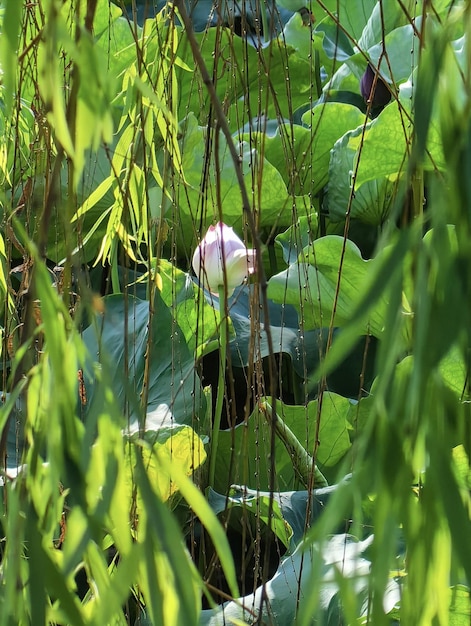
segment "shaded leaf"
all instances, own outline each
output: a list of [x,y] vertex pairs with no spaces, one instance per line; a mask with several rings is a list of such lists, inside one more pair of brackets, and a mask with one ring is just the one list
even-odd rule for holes
[[[217,457],[215,490],[225,493],[228,487],[234,483],[242,483],[251,488],[268,489],[269,485],[270,457],[272,429],[262,412],[256,408],[246,422],[238,425],[234,429],[220,431]],[[317,434],[321,443],[316,452],[316,459],[320,464],[335,465],[346,453],[350,447],[347,417],[350,406],[349,400],[335,394],[327,392],[323,395],[322,408],[317,400],[308,403],[307,407],[286,405],[279,400],[276,405],[277,411],[310,455],[314,452]],[[281,440],[276,437],[274,463],[276,475],[277,488],[281,491],[289,490],[297,486],[297,479],[291,458]],[[320,409],[319,432],[317,432],[317,422]]]
[[[268,514],[270,510],[272,515],[270,524],[270,528],[285,546],[289,547],[293,532],[289,524],[284,517],[277,501],[275,499],[270,506],[270,497],[268,493],[264,494],[249,491],[245,489],[232,486],[228,496],[217,493],[213,489],[209,489],[207,495],[208,502],[216,515],[228,510],[239,509],[246,513],[250,513],[254,526],[259,518],[262,521],[268,526],[269,520]],[[232,516],[228,519],[232,520]]]
[[[300,599],[301,610],[308,599],[319,599],[316,607],[299,623],[310,624],[314,623],[328,626],[328,616],[332,611],[333,602],[340,602],[339,586],[335,572],[341,572],[340,577],[353,583],[356,594],[358,616],[366,615],[369,589],[369,573],[371,564],[363,554],[371,542],[371,537],[362,542],[358,542],[349,535],[339,534],[321,543],[315,544],[307,549],[301,544],[293,554],[283,560],[275,574],[264,586],[257,589],[255,593],[232,602],[227,603],[213,611],[202,611],[200,625],[215,626],[220,624],[223,618],[227,623],[233,618],[248,619],[249,615],[244,610],[244,606],[255,608],[260,621],[270,620],[272,626],[284,626],[295,623],[299,618],[297,597]],[[390,611],[400,599],[399,586],[392,580],[388,587],[388,593],[385,597],[386,611]],[[318,581],[321,593],[313,595],[313,577]],[[268,601],[262,602],[262,592]]]
[[297,222],[282,233],[276,236],[275,241],[282,248],[284,261],[289,265],[295,262],[305,247],[309,245],[315,238],[318,222],[316,213],[309,216],[302,216],[298,218]]
[[[284,302],[278,303],[268,300],[271,337],[275,353],[283,353],[290,356],[291,362],[288,367],[293,369],[296,375],[291,378],[285,377],[283,381],[288,389],[293,385],[299,385],[300,397],[304,398],[307,393],[310,400],[318,396],[317,385],[320,379],[314,375],[326,352],[330,333],[328,328],[305,330],[300,326],[295,307]],[[230,341],[231,360],[234,367],[249,366],[249,358],[255,362],[269,356],[269,350],[265,327],[263,311],[261,313],[261,323],[260,334],[255,351],[251,351],[253,337],[251,321],[251,303],[254,296],[252,286],[243,286],[237,290],[230,299],[229,313],[236,336]],[[334,369],[327,375],[327,389],[345,397],[357,398],[360,391],[360,378],[363,373],[363,388],[369,388],[374,375],[374,366],[377,343],[374,337],[366,337],[357,339],[345,353]],[[334,347],[343,340],[342,329],[335,328],[332,335]],[[284,240],[285,254],[290,254],[291,244]]]
[[[306,530],[306,526],[313,526],[320,516],[333,493],[338,489],[338,485],[333,485],[319,489],[314,489],[311,493],[305,490],[287,491],[277,491],[272,494],[270,492],[252,489],[245,486],[237,485],[233,485],[230,492],[232,498],[253,499],[259,497],[272,497],[274,501],[279,507],[283,518],[290,526],[292,533],[290,545],[290,551],[293,551],[302,540],[305,535]],[[342,520],[339,526],[339,532],[345,529],[345,520]],[[349,477],[346,477],[344,483],[348,481]]]
[[[174,319],[171,311],[156,290],[153,313],[150,319],[149,302],[131,296],[115,295],[104,298],[105,310],[83,334],[84,340],[90,354],[101,363],[108,374],[118,402],[123,409],[128,402],[130,417],[139,423],[142,409],[139,408],[140,396],[143,390],[148,339],[151,331],[151,348],[148,356],[150,360],[147,380],[148,400],[145,411],[149,412],[161,405],[169,407],[169,419],[182,424],[190,424],[204,403],[201,393],[201,387],[194,371],[194,356],[190,353],[182,333]],[[94,385],[100,383],[89,376],[85,383],[88,389],[89,403],[93,403]]]

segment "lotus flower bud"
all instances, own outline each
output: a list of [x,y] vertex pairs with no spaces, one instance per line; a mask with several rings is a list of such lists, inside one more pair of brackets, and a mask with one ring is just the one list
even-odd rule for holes
[[196,274],[201,277],[205,287],[217,295],[219,287],[226,283],[229,295],[251,274],[255,271],[255,250],[247,248],[241,239],[233,232],[233,228],[229,227],[220,221],[218,224],[210,226],[205,236],[201,241],[193,254],[192,265]]
[[369,63],[361,79],[360,85],[360,89],[362,96],[367,104],[370,99],[373,107],[384,106],[391,100],[391,93],[386,84],[379,74],[377,78],[375,88],[373,93],[371,93],[375,78],[375,72]]

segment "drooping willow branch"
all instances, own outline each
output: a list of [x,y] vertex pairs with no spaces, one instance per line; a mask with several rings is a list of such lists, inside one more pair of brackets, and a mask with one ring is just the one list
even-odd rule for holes
[[[269,384],[270,396],[275,399],[276,379],[276,365],[273,347],[273,342],[270,327],[267,291],[267,282],[262,260],[260,236],[257,230],[244,179],[241,158],[237,152],[227,120],[213,82],[206,66],[197,41],[194,34],[192,24],[187,11],[184,0],[174,0],[174,5],[183,24],[192,52],[193,58],[208,92],[216,121],[227,142],[230,154],[233,162],[242,201],[242,207],[252,238],[252,245],[256,252],[257,273],[261,296],[261,301],[264,317],[264,327],[268,348]],[[269,475],[269,489],[270,493],[268,517],[268,527],[271,528],[271,522],[273,506],[273,495],[276,486],[275,465],[275,449],[276,437],[275,428],[277,420],[276,405],[274,400],[270,418],[272,426],[270,441],[270,460],[272,465]],[[266,549],[263,568],[264,572],[263,579],[267,580],[270,550]],[[265,600],[265,593],[262,593],[262,604]]]
[[[183,0],[174,0],[174,5],[184,26],[186,35],[192,50],[193,57],[210,97],[215,119],[226,140],[233,163],[241,195],[242,207],[252,238],[253,246],[256,252],[257,273],[262,299],[262,303],[265,321],[264,325],[269,351],[269,379],[271,395],[275,396],[276,365],[274,357],[273,345],[269,322],[269,314],[267,294],[267,282],[262,260],[260,237],[256,227],[244,178],[241,159],[236,149],[228,123],[216,90],[193,32],[193,28]],[[273,422],[276,422],[276,411],[273,410]]]

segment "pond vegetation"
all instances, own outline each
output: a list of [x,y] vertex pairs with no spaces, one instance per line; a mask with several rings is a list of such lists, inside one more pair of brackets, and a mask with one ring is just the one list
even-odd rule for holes
[[329,0],[312,2],[190,3],[111,2],[107,0],[0,1],[0,274],[2,391],[0,452],[2,457],[0,573],[0,625],[34,624],[169,626],[357,624],[469,625],[471,565],[470,473],[471,237],[471,4],[464,0]]

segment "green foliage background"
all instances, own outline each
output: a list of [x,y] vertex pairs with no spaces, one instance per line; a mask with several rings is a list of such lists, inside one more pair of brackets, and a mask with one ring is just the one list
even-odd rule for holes
[[[0,624],[152,624],[160,626],[233,623],[296,624],[404,623],[417,625],[469,623],[470,537],[470,397],[471,259],[470,4],[466,1],[395,2],[340,0],[313,3],[314,24],[270,3],[185,6],[180,0],[158,8],[96,0],[0,1],[0,275],[2,391],[0,452],[2,456],[0,575]],[[230,223],[260,259],[256,278],[237,289],[224,306],[202,289],[190,268],[191,253],[212,222]],[[212,429],[221,335],[229,330],[228,368],[217,448]],[[391,102],[381,109],[360,94],[360,82],[368,64],[391,93]],[[209,460],[216,469],[214,484],[208,474]]]

